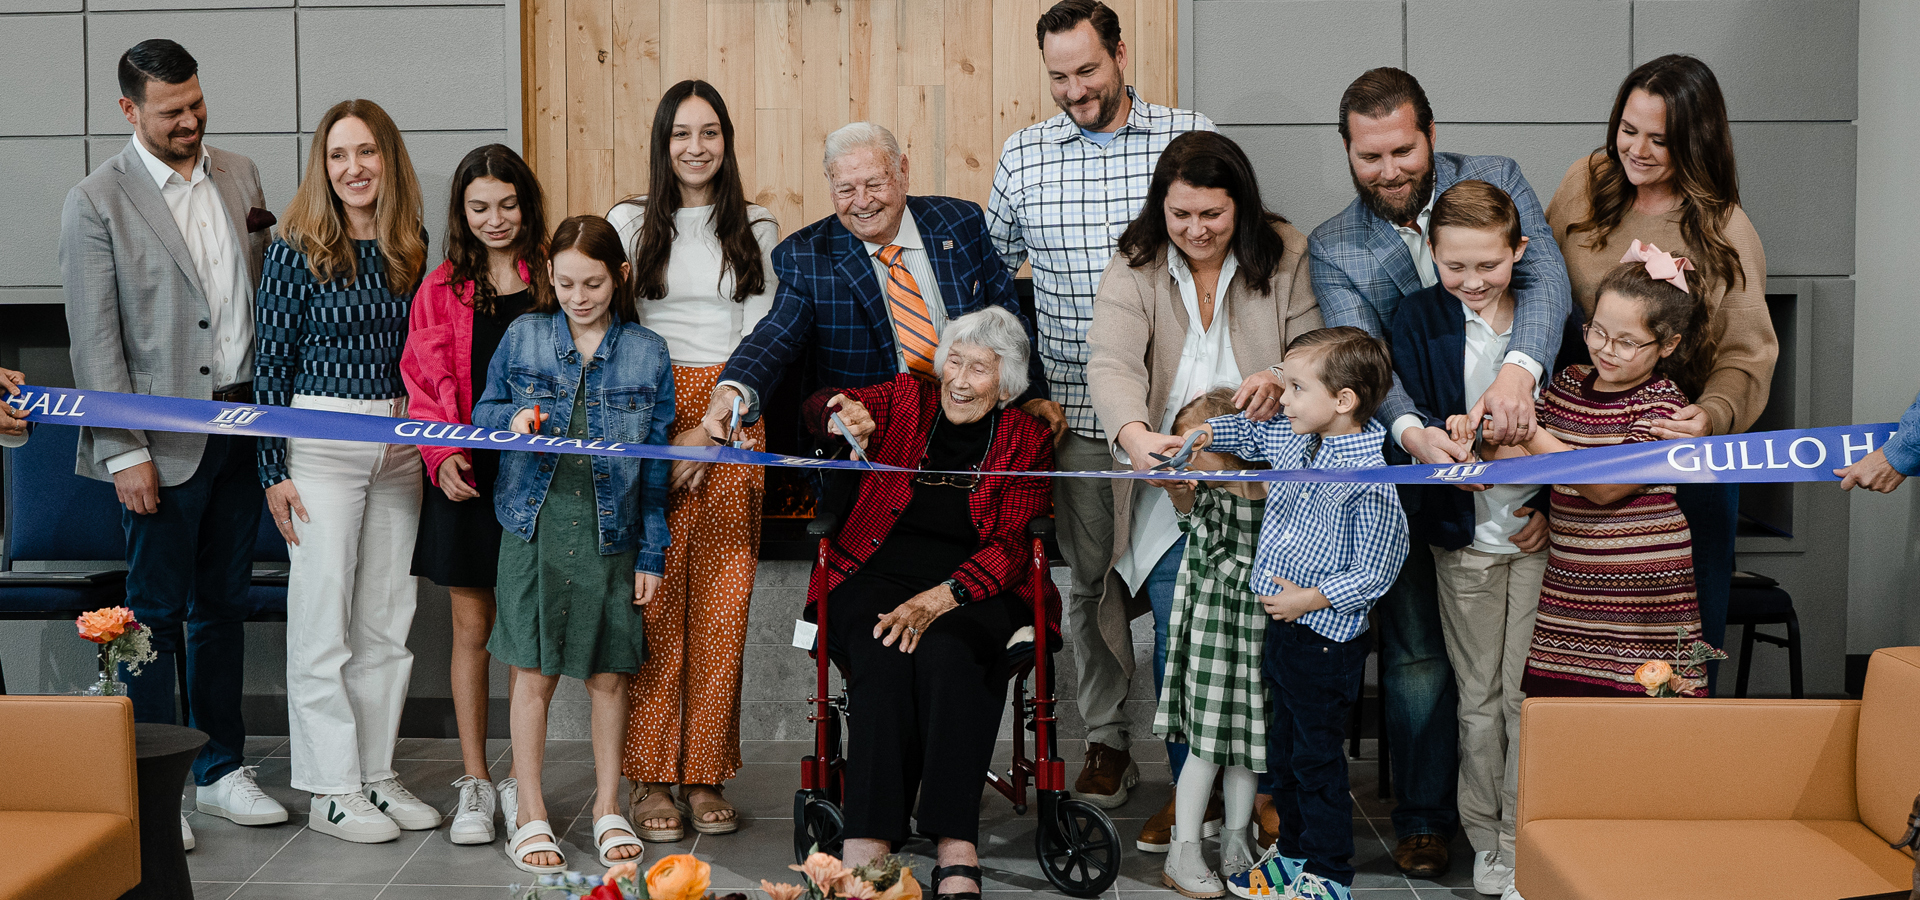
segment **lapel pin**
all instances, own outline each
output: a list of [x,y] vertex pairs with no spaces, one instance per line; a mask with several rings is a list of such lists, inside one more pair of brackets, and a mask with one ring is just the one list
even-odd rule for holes
[[954,242],[950,240],[942,241],[942,250],[952,250],[954,247]]

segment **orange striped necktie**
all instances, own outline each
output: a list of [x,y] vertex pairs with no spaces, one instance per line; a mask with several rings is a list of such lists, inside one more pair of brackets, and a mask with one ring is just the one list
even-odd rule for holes
[[888,278],[885,286],[897,340],[909,369],[923,375],[933,377],[933,358],[937,348],[938,339],[924,299],[913,276],[901,261],[905,248],[890,244],[880,249],[876,255],[888,268]]

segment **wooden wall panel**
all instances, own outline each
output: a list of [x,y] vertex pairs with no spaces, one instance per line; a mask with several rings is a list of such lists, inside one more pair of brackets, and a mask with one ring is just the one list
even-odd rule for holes
[[[552,222],[572,213],[604,213],[617,199],[645,191],[653,110],[665,88],[684,78],[705,78],[726,98],[736,131],[735,148],[749,197],[776,214],[784,234],[832,212],[819,164],[825,134],[850,121],[869,120],[891,128],[909,153],[913,193],[943,193],[986,204],[999,148],[1013,131],[1057,114],[1034,40],[1034,22],[1051,0],[523,0],[523,141],[527,158],[543,179]],[[1177,0],[1107,0],[1119,16],[1129,53],[1128,80],[1149,100],[1171,104],[1177,96]]]

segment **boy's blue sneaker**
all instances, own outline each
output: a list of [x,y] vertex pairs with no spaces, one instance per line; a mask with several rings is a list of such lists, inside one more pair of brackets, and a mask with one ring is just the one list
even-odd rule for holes
[[1242,898],[1267,898],[1275,900],[1288,896],[1288,887],[1302,875],[1305,861],[1281,855],[1276,845],[1272,847],[1246,872],[1230,875],[1225,879],[1227,888],[1234,896]]
[[1352,900],[1351,890],[1348,886],[1328,880],[1316,875],[1303,873],[1291,883],[1285,896],[1292,900]]

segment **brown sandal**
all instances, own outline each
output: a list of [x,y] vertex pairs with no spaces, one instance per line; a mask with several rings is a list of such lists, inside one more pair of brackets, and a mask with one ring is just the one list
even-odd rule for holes
[[[684,813],[675,802],[671,784],[635,782],[630,790],[629,811],[631,822],[636,825],[635,834],[644,841],[662,843],[674,843],[683,840],[685,836],[683,820]],[[649,820],[672,820],[675,824],[670,828],[646,828],[643,823]]]
[[[689,816],[689,820],[694,830],[701,834],[717,835],[736,832],[739,827],[739,813],[724,797],[723,790],[719,785],[682,785],[678,807]],[[712,821],[705,818],[710,814],[720,812],[733,813],[728,817]],[[704,792],[710,792],[711,797],[695,797],[695,789]]]

